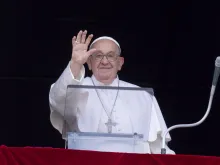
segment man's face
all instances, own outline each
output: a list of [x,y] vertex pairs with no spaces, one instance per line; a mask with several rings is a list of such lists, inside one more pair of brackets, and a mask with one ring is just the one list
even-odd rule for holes
[[123,57],[119,57],[119,52],[120,54],[118,46],[112,41],[110,40],[103,40],[105,39],[98,41],[91,47],[94,48],[98,51],[92,55],[87,62],[90,70],[92,70],[93,73],[97,80],[103,83],[109,84],[110,83],[116,78],[117,74],[118,71],[121,70],[124,61]]

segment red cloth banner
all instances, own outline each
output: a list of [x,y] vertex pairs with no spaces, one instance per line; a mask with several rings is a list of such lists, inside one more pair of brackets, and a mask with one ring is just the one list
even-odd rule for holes
[[69,150],[64,149],[27,147],[21,148],[1,146],[0,149],[0,165],[220,165],[220,157],[202,156],[178,155],[163,155],[141,154],[114,153],[108,152],[79,151]]

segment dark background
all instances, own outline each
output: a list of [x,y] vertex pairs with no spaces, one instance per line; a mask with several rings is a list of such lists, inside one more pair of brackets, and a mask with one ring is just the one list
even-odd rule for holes
[[[198,121],[204,114],[207,108],[214,67],[214,61],[220,53],[220,30],[218,1],[164,1],[160,0],[143,2],[133,1],[116,2],[112,1],[47,1],[39,0],[31,1],[25,0],[21,1],[9,0],[3,2],[3,10],[1,22],[1,37],[0,84],[1,90],[0,145],[16,146],[64,147],[64,143],[59,133],[51,125],[49,119],[49,112],[48,97],[50,85],[57,79],[65,68],[71,56],[71,38],[80,30],[86,29],[96,37],[107,35],[116,39],[122,47],[122,53],[125,58],[125,65],[120,75],[121,79],[141,86],[154,88],[156,97],[159,103],[168,126],[181,123],[188,123]],[[169,146],[178,154],[211,155],[219,156],[220,136],[219,132],[220,102],[220,87],[217,88],[212,110],[207,120],[199,127],[171,131],[172,141]]]

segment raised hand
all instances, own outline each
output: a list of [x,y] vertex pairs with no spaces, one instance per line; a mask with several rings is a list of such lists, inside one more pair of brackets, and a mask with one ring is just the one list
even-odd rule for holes
[[74,77],[78,77],[79,75],[80,70],[82,67],[87,61],[90,55],[91,55],[97,51],[96,49],[90,49],[88,52],[88,47],[93,37],[93,36],[91,33],[87,38],[87,33],[86,29],[83,33],[83,31],[79,31],[78,35],[77,33],[77,38],[75,35],[72,39],[72,54],[71,63],[70,67],[72,72],[74,76]]
[[88,51],[88,47],[93,37],[93,36],[91,33],[87,38],[87,32],[86,30],[84,31],[79,31],[78,35],[73,37],[72,40],[72,62],[76,63],[80,65],[81,65],[85,64],[89,56],[93,54],[96,50],[97,49],[92,49]]

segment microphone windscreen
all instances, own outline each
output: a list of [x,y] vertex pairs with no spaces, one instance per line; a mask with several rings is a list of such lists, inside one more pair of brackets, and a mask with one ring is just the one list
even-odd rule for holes
[[220,67],[220,56],[216,58],[215,65],[216,67]]

